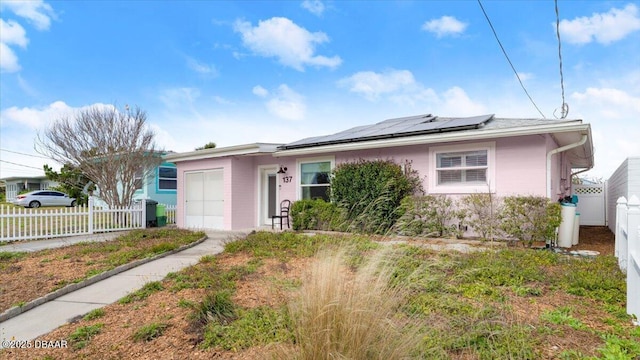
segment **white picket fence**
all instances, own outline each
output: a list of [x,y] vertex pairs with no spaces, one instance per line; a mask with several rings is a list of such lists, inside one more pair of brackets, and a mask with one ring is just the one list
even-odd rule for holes
[[[75,207],[48,209],[41,208],[37,209],[20,208],[12,206],[0,206],[0,242],[23,240],[45,239],[50,238],[71,236],[146,228],[146,206],[144,202],[137,203],[128,208],[120,208],[108,209],[94,206],[94,200],[91,196],[88,205]],[[175,224],[175,206],[165,205],[166,224]]]
[[616,219],[615,248],[615,255],[618,259],[618,263],[621,270],[627,274],[627,313],[636,317],[635,325],[640,325],[640,199],[633,194],[628,201],[625,197],[621,197],[617,200]]

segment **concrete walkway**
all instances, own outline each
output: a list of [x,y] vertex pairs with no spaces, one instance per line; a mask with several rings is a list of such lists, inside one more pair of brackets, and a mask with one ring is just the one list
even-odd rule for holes
[[[202,256],[217,254],[224,250],[224,244],[247,235],[247,232],[212,232],[207,232],[207,239],[198,245],[136,267],[77,290],[45,303],[12,318],[0,323],[0,341],[12,339],[19,340],[32,340],[51,331],[64,324],[93,310],[115,302],[126,295],[139,289],[148,282],[162,280],[168,273],[178,271],[184,268],[198,263]],[[0,251],[10,251],[1,246]]]

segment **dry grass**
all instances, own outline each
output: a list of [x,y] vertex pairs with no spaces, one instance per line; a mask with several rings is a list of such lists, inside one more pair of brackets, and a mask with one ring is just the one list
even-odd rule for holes
[[313,360],[328,359],[407,359],[421,340],[414,321],[409,327],[407,320],[398,311],[405,298],[406,290],[401,287],[393,287],[388,284],[392,269],[385,264],[391,252],[378,252],[367,262],[354,272],[349,269],[347,252],[343,250],[337,252],[324,252],[312,266],[304,279],[298,297],[291,302],[290,309],[294,330],[296,346],[277,353],[276,358]]

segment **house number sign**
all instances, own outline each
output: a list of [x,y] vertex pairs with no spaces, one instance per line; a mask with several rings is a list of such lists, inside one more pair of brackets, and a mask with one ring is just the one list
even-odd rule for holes
[[284,183],[290,183],[292,180],[292,176],[283,176],[283,178],[282,178]]

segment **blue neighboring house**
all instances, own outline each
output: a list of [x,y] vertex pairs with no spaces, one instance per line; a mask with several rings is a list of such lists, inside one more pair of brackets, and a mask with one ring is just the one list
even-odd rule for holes
[[151,199],[156,201],[160,204],[171,205],[176,205],[177,200],[177,169],[175,164],[167,162],[164,162],[155,169],[144,179],[141,178],[137,179],[139,186],[134,195],[134,200],[145,199]]

